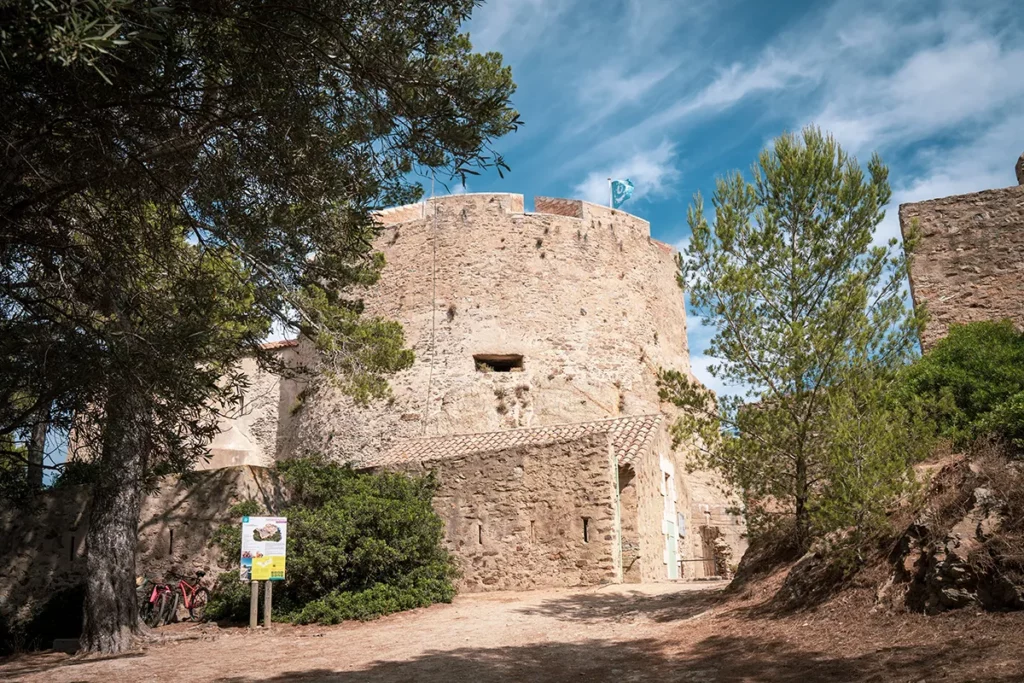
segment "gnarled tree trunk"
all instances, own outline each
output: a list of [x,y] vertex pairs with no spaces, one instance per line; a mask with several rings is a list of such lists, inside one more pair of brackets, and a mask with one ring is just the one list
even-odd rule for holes
[[87,539],[87,569],[83,632],[80,643],[83,652],[120,653],[132,647],[133,637],[139,633],[135,578],[136,574],[135,555],[148,441],[146,403],[137,391],[130,389],[110,397],[107,403],[107,413],[102,442],[101,475],[94,489]]

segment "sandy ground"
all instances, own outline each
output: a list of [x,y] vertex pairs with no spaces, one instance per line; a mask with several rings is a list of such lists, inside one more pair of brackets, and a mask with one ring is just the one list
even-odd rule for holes
[[588,590],[460,595],[452,605],[437,605],[364,623],[350,623],[331,627],[276,625],[269,632],[178,623],[159,632],[181,639],[148,646],[140,652],[109,658],[79,658],[50,652],[22,655],[0,662],[0,680],[49,681],[216,681],[221,682],[280,681],[486,683],[497,681],[584,681],[588,683],[639,681],[760,681],[806,683],[817,681],[1024,681],[1024,614],[872,615],[861,607],[834,602],[825,609],[782,617],[766,612],[757,595],[724,597],[720,585],[701,583],[609,587]]

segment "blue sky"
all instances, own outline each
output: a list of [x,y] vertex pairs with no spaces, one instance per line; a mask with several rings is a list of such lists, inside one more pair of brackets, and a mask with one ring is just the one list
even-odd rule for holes
[[[748,170],[758,151],[780,133],[813,122],[832,132],[843,146],[864,162],[877,150],[890,167],[894,198],[878,237],[898,235],[897,204],[1016,184],[1012,166],[1024,148],[1024,10],[1021,0],[773,2],[750,0],[493,0],[477,10],[468,26],[475,49],[502,51],[519,87],[514,99],[526,126],[496,144],[513,170],[504,180],[493,174],[469,180],[467,191],[500,191],[606,201],[606,177],[631,177],[637,190],[623,209],[649,220],[653,237],[679,246],[688,237],[685,212],[696,190],[709,197],[716,177],[733,169]],[[728,390],[706,373],[709,331],[691,314],[689,336],[695,374],[718,391]]]

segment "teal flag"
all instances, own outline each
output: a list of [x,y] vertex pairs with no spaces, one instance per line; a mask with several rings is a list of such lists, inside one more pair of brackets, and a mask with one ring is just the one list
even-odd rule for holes
[[612,208],[618,208],[633,195],[634,186],[628,178],[624,180],[613,180],[611,184]]

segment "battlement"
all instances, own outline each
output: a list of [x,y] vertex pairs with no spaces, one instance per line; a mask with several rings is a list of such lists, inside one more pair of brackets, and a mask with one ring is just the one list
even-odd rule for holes
[[485,205],[505,214],[532,215],[552,215],[582,220],[609,221],[617,219],[636,226],[645,236],[650,236],[650,222],[623,211],[581,200],[540,196],[534,197],[534,212],[526,212],[524,195],[511,193],[463,193],[436,197],[418,203],[389,208],[376,212],[375,217],[385,227],[427,218],[439,211],[458,212],[468,207]]

